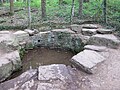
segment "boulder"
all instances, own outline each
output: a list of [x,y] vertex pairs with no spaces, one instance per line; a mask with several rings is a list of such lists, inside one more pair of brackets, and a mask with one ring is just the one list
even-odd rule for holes
[[107,48],[103,46],[99,46],[91,45],[87,45],[83,47],[85,48],[84,49],[90,50],[99,51],[97,52],[107,51]]
[[2,81],[9,77],[14,71],[16,71],[21,68],[21,62],[20,58],[19,53],[18,51],[14,51],[12,52],[3,54],[2,56],[1,54],[0,61],[1,59],[0,66],[0,81]]
[[120,44],[120,42],[117,38],[117,37],[112,34],[103,34],[105,35],[99,34],[95,34],[97,35],[94,35],[89,39],[88,44],[93,45],[105,46],[111,48],[118,48],[118,47]]
[[104,61],[105,59],[103,56],[96,52],[91,50],[85,50],[83,51],[72,57],[73,58],[69,61],[73,62],[71,63],[80,69],[84,70],[85,72],[91,74],[95,72],[95,68],[93,67],[95,67],[100,63]]
[[81,34],[72,34],[74,35],[70,35],[74,38],[79,38],[78,42],[79,41],[81,41],[84,45],[87,44],[88,40],[89,41],[90,36],[86,36]]
[[29,34],[27,32],[23,31],[18,31],[14,33],[13,33],[15,37],[15,38],[19,43],[28,41],[29,39]]
[[90,36],[95,35],[97,30],[95,29],[87,29],[83,28],[82,30],[82,34],[88,36]]
[[8,31],[1,31],[0,34],[0,49],[6,51],[7,52],[12,51],[18,49],[16,47],[18,46],[18,42],[15,38],[13,34]]
[[77,33],[81,33],[82,27],[81,25],[74,24],[70,26],[71,30]]

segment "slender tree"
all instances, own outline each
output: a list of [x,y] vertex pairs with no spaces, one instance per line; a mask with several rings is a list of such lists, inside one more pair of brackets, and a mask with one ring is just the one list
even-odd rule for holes
[[83,0],[79,0],[79,9],[78,14],[79,12],[79,18],[82,18],[83,10]]
[[13,15],[14,13],[14,0],[10,0],[10,15]]
[[103,10],[104,22],[107,23],[107,0],[103,0]]
[[89,0],[82,0],[85,2],[89,2]]
[[42,14],[42,18],[45,19],[46,17],[46,0],[41,0],[41,6]]
[[73,23],[74,11],[74,6],[75,0],[72,0],[72,4],[71,13],[70,23],[72,24]]
[[61,5],[63,1],[64,0],[59,0],[59,5]]
[[28,10],[28,28],[31,29],[31,11],[30,4],[31,0],[27,0]]
[[3,6],[3,0],[0,0],[0,5]]

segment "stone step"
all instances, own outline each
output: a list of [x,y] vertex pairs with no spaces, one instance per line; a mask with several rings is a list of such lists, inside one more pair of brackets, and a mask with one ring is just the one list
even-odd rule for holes
[[101,46],[91,45],[87,45],[83,47],[85,48],[84,49],[90,50],[99,51],[97,52],[107,51],[107,48],[105,46]]
[[97,29],[97,33],[102,34],[111,34],[115,31],[112,29],[107,29],[99,28],[101,29]]
[[96,34],[97,29],[87,29],[83,28],[82,30],[82,34],[87,36],[91,36]]
[[101,26],[99,26],[95,24],[82,24],[82,28],[92,29],[96,29],[100,27]]
[[104,57],[97,52],[95,51],[89,50],[85,50],[72,57],[72,59],[70,60],[72,63],[74,65],[79,68],[83,70],[87,73],[91,74],[95,72],[95,71],[94,67],[98,65],[96,64],[98,64],[104,61],[106,59]]
[[105,46],[111,48],[118,48],[120,44],[120,42],[117,37],[112,34],[103,34],[105,35],[101,34],[95,34],[97,35],[93,35],[92,38],[91,36],[88,42],[88,44],[92,45]]
[[80,25],[74,24],[70,26],[70,29],[75,32],[80,34],[82,29],[82,26]]

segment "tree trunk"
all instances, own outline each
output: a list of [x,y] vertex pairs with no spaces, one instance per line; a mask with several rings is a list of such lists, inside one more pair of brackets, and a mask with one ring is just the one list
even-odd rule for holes
[[63,1],[64,0],[59,0],[59,5],[61,5]]
[[72,24],[73,23],[74,11],[74,1],[76,0],[72,0],[72,4],[71,13],[70,23]]
[[0,0],[0,5],[3,6],[3,0]]
[[78,14],[79,12],[79,18],[82,18],[83,10],[83,0],[79,0],[79,9]]
[[14,0],[10,0],[10,15],[13,15],[14,13],[14,2],[13,4]]
[[31,29],[31,11],[30,4],[31,0],[27,0],[28,10],[28,28]]
[[85,2],[89,2],[89,0],[82,0]]
[[41,0],[41,6],[42,14],[42,18],[45,19],[46,17],[46,0]]
[[104,22],[107,23],[107,14],[106,16],[107,12],[107,0],[103,0],[103,10]]

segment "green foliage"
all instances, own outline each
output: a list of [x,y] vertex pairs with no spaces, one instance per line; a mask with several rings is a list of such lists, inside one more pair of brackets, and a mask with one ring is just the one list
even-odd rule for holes
[[[47,7],[46,5],[47,9],[47,20],[52,20],[57,18],[55,17],[60,18],[64,18],[64,20],[68,21],[70,20],[71,10],[72,0],[64,0],[64,2],[60,5],[58,4],[59,0],[46,0],[47,2],[46,1]],[[103,0],[90,0],[90,2],[84,3],[83,8],[83,19],[92,19],[96,21],[103,21],[103,11],[102,13],[103,5]],[[117,24],[120,23],[120,0],[107,0],[107,18],[108,22],[112,23],[113,22],[115,23],[116,21]],[[41,4],[41,0],[32,0],[31,3],[31,7],[39,9],[39,11],[37,15],[33,13],[32,20],[33,18],[33,23],[37,19],[39,18],[41,21],[40,17],[41,15],[40,8]],[[18,1],[20,2],[15,2],[14,6],[17,7],[27,7],[27,3],[26,2],[22,2]],[[75,17],[79,16],[78,15],[78,13],[79,5],[78,0],[75,0]],[[6,3],[7,6],[9,6],[9,3]]]

